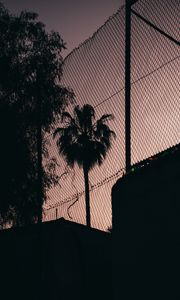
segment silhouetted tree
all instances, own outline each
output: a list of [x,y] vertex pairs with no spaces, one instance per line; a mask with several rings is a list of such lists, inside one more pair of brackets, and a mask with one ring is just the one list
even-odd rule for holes
[[88,173],[96,164],[101,165],[106,156],[107,152],[111,145],[112,137],[115,137],[115,133],[110,129],[106,123],[107,121],[112,119],[112,114],[106,114],[96,121],[95,120],[95,110],[90,104],[86,104],[81,108],[75,105],[73,118],[70,113],[66,112],[62,112],[62,122],[64,122],[64,127],[60,127],[55,130],[54,134],[54,138],[58,136],[57,142],[57,146],[60,154],[62,154],[69,165],[72,168],[76,162],[83,169],[85,188],[86,216],[86,222],[88,227],[92,226],[91,225],[90,220],[90,205],[89,184]]
[[22,12],[17,16],[10,14],[0,2],[0,114],[1,136],[0,159],[1,157],[1,173],[0,224],[11,221],[15,224],[23,224],[35,222],[42,213],[42,205],[45,198],[44,190],[56,181],[50,171],[48,175],[43,168],[42,173],[42,199],[37,200],[38,180],[37,172],[38,174],[37,158],[38,160],[37,142],[38,132],[41,140],[42,155],[47,155],[47,148],[43,138],[45,132],[50,132],[54,123],[58,121],[61,113],[69,102],[73,100],[73,92],[69,89],[60,85],[60,81],[63,70],[63,61],[61,56],[61,52],[65,45],[58,32],[46,32],[45,25],[38,21],[38,14],[31,12]]

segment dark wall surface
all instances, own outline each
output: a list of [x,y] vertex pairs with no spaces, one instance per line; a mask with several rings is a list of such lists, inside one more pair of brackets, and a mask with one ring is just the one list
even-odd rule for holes
[[44,223],[39,228],[37,224],[27,228],[12,229],[6,230],[0,232],[0,263],[1,267],[0,272],[0,277],[1,294],[5,294],[2,299],[34,300],[59,299],[111,299],[112,292],[111,271],[111,234],[92,229],[89,229],[85,226],[60,219],[61,220]]
[[113,242],[113,277],[114,299],[179,299],[180,293],[179,288],[180,246],[180,152],[177,147],[176,151],[172,151],[167,155],[163,155],[145,166],[139,168],[117,181],[112,190],[113,228],[112,238]]

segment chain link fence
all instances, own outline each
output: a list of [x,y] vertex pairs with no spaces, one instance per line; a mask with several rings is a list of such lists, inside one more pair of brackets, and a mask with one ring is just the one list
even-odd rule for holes
[[[179,1],[173,0],[156,0],[152,1],[140,0],[132,5],[131,18],[132,22],[131,35],[131,150],[132,164],[139,162],[175,145],[180,142],[180,102],[178,82],[178,69],[180,54],[178,46],[179,44],[178,19]],[[125,164],[125,93],[124,89],[125,83],[124,75],[125,63],[125,7],[123,6],[90,38],[69,54],[64,62],[63,84],[72,88],[75,92],[77,104],[82,105],[88,103],[94,106],[97,118],[106,113],[114,114],[115,119],[108,124],[115,131],[117,138],[113,143],[110,151],[101,167],[95,167],[90,173],[90,196],[92,227],[106,231],[111,225],[112,214],[111,209],[111,189],[114,183],[124,174]],[[50,144],[49,148],[50,156],[57,158],[59,167],[56,168],[56,172],[61,178],[58,185],[47,192],[48,199],[44,205],[44,222],[61,217],[85,224],[85,207],[83,173],[77,166],[71,171],[58,153],[56,144],[51,135],[46,137]],[[71,112],[73,107],[68,107]]]

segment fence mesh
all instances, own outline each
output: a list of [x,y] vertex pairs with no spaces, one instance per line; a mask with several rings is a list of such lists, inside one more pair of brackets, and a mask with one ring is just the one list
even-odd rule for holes
[[[151,1],[139,0],[132,7],[131,18],[132,22],[131,37],[131,145],[132,165],[179,143],[180,139],[180,105],[178,83],[178,65],[180,55],[178,45],[179,34],[178,29],[178,17],[179,1],[173,0],[157,0]],[[77,104],[82,105],[88,103],[95,107],[97,119],[104,113],[113,113],[115,118],[108,124],[116,133],[116,138],[108,155],[101,167],[95,167],[90,173],[90,195],[92,226],[102,230],[107,230],[111,225],[111,189],[116,180],[123,175],[125,166],[125,95],[124,91],[125,45],[125,8],[121,7],[97,32],[66,57],[64,64],[63,84],[72,88],[75,92]],[[48,199],[44,206],[44,221],[50,220],[61,217],[85,224],[85,208],[83,174],[77,166],[72,170],[67,168],[66,164],[58,154],[56,144],[51,135],[46,137],[50,142],[50,156],[58,158],[59,166],[56,170],[57,174],[62,174],[61,179],[56,187],[49,190],[47,194]],[[142,16],[148,23],[138,16]],[[70,112],[74,107],[69,107]]]

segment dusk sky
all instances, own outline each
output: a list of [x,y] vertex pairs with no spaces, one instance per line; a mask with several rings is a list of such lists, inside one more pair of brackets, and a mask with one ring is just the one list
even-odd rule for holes
[[[125,164],[124,145],[124,102],[124,44],[124,7],[111,19],[90,39],[65,59],[62,82],[66,86],[70,86],[74,90],[78,104],[90,103],[95,107],[97,119],[105,113],[113,113],[115,119],[109,124],[116,133],[116,137],[104,163],[100,166],[95,166],[89,175],[91,189],[91,206],[92,226],[99,229],[104,230],[111,226],[111,189],[116,180],[122,175]],[[180,138],[179,131],[179,117],[180,107],[178,87],[176,83],[178,75],[178,46],[160,33],[153,29],[133,15],[132,20],[131,40],[132,44],[131,61],[131,76],[133,84],[131,90],[131,151],[133,164],[158,153],[178,143]],[[76,165],[69,175],[62,178],[61,185],[49,190],[47,205],[45,220],[56,218],[56,210],[52,207],[58,207],[57,217],[63,216],[67,220],[67,208],[73,195],[84,190],[83,173]],[[177,34],[177,16],[178,6],[176,1],[162,0],[147,1],[139,0],[132,8],[137,12],[176,38]],[[85,223],[85,214],[84,195],[82,195],[70,211],[72,219],[80,223]],[[65,166],[58,154],[55,141],[50,138],[50,153],[57,158],[61,167],[57,171],[61,175],[64,171]]]
[[[125,16],[124,9],[116,11],[124,4],[124,0],[53,0],[49,1],[37,0],[3,0],[4,5],[13,13],[18,13],[23,10],[32,11],[39,13],[39,20],[45,24],[48,31],[53,30],[58,31],[63,39],[67,44],[67,50],[61,54],[65,58],[63,70],[62,84],[72,88],[75,94],[77,103],[81,105],[89,103],[95,107],[97,118],[101,117],[105,113],[113,113],[114,117],[110,128],[116,132],[116,138],[106,160],[101,167],[95,167],[90,173],[91,203],[92,227],[104,230],[111,226],[111,189],[116,180],[123,175],[125,163],[124,143],[125,139],[124,120],[125,113],[124,82],[125,24],[124,20]],[[180,106],[179,97],[179,90],[177,85],[179,50],[178,46],[168,38],[132,14],[131,48],[131,146],[132,164],[148,158],[162,151],[179,143],[180,137],[179,128],[180,124],[179,119]],[[84,187],[83,172],[76,166],[68,175],[61,178],[60,184],[48,191],[44,209],[46,221],[58,217],[70,219],[67,215],[67,208],[75,196],[78,200],[71,210],[72,220],[84,224],[85,222]],[[179,38],[178,25],[178,0],[139,0],[132,6],[135,11],[177,40]],[[66,164],[58,153],[55,140],[48,134],[50,156],[57,157],[60,167],[55,171],[60,175],[64,173]],[[74,49],[81,45],[80,47],[68,55]],[[115,13],[113,18],[108,19]]]
[[90,37],[108,18],[110,16],[117,11],[118,8],[124,4],[124,0],[57,0],[53,0],[49,1],[45,0],[3,0],[4,5],[13,13],[18,13],[23,10],[28,10],[36,12],[39,14],[39,20],[45,24],[48,31],[53,30],[58,31],[61,35],[63,39],[67,44],[67,50],[63,51],[62,55],[64,57],[76,47],[86,39]]

